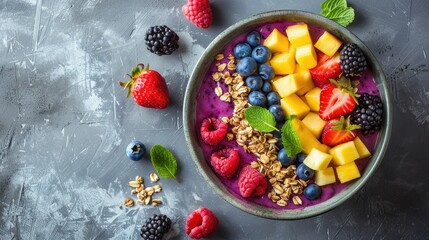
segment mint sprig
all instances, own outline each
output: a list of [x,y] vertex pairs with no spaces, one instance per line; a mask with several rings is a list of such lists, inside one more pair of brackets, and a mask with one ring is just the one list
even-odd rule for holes
[[345,0],[325,0],[321,5],[322,12],[321,15],[332,20],[345,27],[352,23],[355,17],[354,9],[352,7],[348,7],[347,5],[347,1]]
[[250,126],[251,126],[260,132],[265,133],[271,132],[275,130],[280,131],[275,127],[276,123],[275,119],[272,113],[270,112],[265,108],[257,106],[252,106],[248,108],[247,108],[244,113],[245,115],[245,119],[249,122]]
[[151,161],[155,169],[158,173],[160,177],[165,178],[173,178],[175,179],[177,172],[178,167],[177,165],[177,161],[171,152],[171,151],[164,147],[160,145],[156,144],[151,149],[150,153]]
[[302,146],[299,138],[292,125],[292,120],[297,116],[291,116],[285,123],[282,128],[282,142],[286,152],[287,156],[291,157],[295,157],[298,153],[302,152]]

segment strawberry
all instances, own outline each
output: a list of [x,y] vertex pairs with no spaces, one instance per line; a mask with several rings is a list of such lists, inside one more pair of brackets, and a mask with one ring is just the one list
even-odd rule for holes
[[128,92],[127,97],[128,97],[132,94],[134,101],[139,105],[144,107],[151,108],[163,109],[169,106],[170,102],[168,88],[165,80],[158,72],[153,70],[149,70],[149,65],[145,68],[143,64],[138,64],[132,71],[132,75],[126,74],[132,79],[127,82],[119,82],[120,85],[125,88],[128,88]]
[[317,66],[312,69],[310,69],[310,73],[312,77],[314,83],[317,87],[321,88],[325,85],[330,83],[330,79],[336,79],[340,76],[341,72],[340,61],[340,56],[337,52],[334,56],[330,58],[326,55],[321,52],[317,52],[317,57],[318,61]]
[[212,11],[210,5],[209,0],[189,0],[187,4],[182,7],[182,11],[185,17],[192,23],[198,27],[203,28],[208,28],[212,23]]
[[322,143],[331,147],[333,147],[339,144],[354,140],[357,135],[357,129],[361,127],[359,125],[355,125],[350,123],[350,116],[346,119],[342,115],[340,119],[335,119],[328,122],[325,126],[322,133]]
[[358,102],[356,98],[358,95],[356,94],[357,90],[356,86],[358,82],[354,81],[353,86],[351,81],[343,76],[338,81],[331,79],[331,83],[328,84],[323,87],[320,94],[320,105],[319,116],[324,120],[330,120],[347,114],[352,112]]

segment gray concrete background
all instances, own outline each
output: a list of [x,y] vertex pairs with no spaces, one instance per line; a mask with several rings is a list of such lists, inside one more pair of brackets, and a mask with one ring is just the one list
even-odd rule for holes
[[[196,171],[185,143],[182,125],[182,102],[188,78],[197,60],[211,40],[230,25],[253,14],[271,10],[284,9],[302,10],[319,13],[320,0],[285,1],[257,1],[253,0],[211,1],[214,14],[214,25],[206,30],[198,29],[186,21],[180,10],[185,1],[112,0],[0,0],[0,239],[138,239],[139,228],[147,217],[154,213],[165,213],[175,221],[170,238],[187,239],[183,229],[186,217],[190,212],[200,206],[207,206],[217,214],[221,222],[219,230],[209,239],[429,239],[428,171],[429,113],[429,14],[429,2],[425,0],[349,0],[349,4],[356,9],[356,20],[349,28],[371,49],[385,70],[392,92],[394,109],[392,138],[384,160],[374,176],[358,194],[341,206],[323,215],[299,221],[277,221],[259,218],[242,212],[228,204],[211,190]],[[178,159],[180,183],[169,180],[161,180],[164,191],[158,195],[165,203],[160,207],[137,207],[119,210],[118,205],[130,195],[127,183],[137,175],[147,177],[153,169],[148,159],[134,163],[125,157],[125,146],[134,138],[142,140],[149,148],[155,144],[161,144],[171,149]],[[171,92],[172,106],[162,111],[141,108],[125,98],[125,94],[117,83],[135,64],[148,62],[166,78]],[[143,36],[149,26],[167,24],[180,35],[180,49],[171,56],[158,57],[145,50]]]

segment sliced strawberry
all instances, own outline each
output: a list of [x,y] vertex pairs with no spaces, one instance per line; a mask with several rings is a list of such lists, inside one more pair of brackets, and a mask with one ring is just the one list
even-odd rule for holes
[[350,118],[345,119],[343,115],[340,119],[335,119],[328,122],[325,126],[322,133],[322,143],[331,147],[333,147],[339,144],[354,140],[356,138],[357,130],[361,127],[358,125],[354,125],[350,123]]
[[341,72],[340,63],[340,57],[339,53],[337,53],[332,57],[330,58],[326,55],[320,52],[317,53],[318,62],[317,66],[312,69],[310,69],[310,71],[314,84],[320,88],[321,88],[325,85],[330,83],[330,79],[336,79],[340,76]]

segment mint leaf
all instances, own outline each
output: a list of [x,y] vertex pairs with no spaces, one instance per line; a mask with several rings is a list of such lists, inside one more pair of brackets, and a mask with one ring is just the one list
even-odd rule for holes
[[295,116],[291,116],[285,123],[282,128],[282,140],[286,153],[289,157],[293,157],[297,155],[298,153],[302,152],[302,146],[299,138],[292,126],[292,120],[293,120]]
[[264,108],[257,106],[251,106],[245,110],[245,119],[249,122],[250,126],[263,133],[271,132],[275,130],[280,131],[275,127],[276,123],[274,116],[265,108]]
[[332,20],[345,27],[350,24],[354,20],[355,16],[354,9],[350,7],[347,6],[347,1],[345,0],[326,0],[326,1],[322,3],[320,7],[321,7],[322,11],[321,15]]
[[166,148],[160,145],[154,145],[150,151],[151,161],[155,169],[158,173],[160,177],[165,178],[174,178],[176,177],[177,169],[177,162],[175,158],[171,152]]

